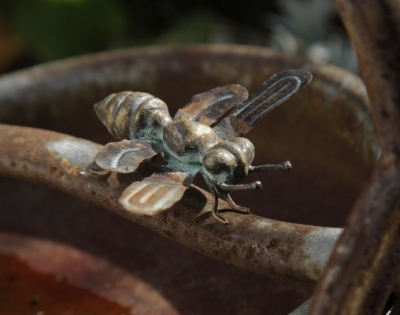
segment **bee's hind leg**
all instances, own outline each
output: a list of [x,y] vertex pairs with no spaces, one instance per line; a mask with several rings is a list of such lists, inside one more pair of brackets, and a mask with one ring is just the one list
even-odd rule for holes
[[237,205],[233,200],[229,194],[225,194],[227,195],[223,196],[223,199],[228,202],[229,206],[234,210],[238,212],[246,214],[250,214],[251,213],[249,208]]
[[94,175],[105,176],[110,174],[111,172],[100,167],[97,163],[93,161],[92,163],[88,165],[86,169],[90,174]]

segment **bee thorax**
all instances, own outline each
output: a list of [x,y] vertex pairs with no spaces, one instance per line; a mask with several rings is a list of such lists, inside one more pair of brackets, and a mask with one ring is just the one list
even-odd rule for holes
[[192,163],[201,163],[204,154],[217,144],[219,140],[213,129],[200,123],[184,120],[170,122],[163,130],[163,139],[164,145],[169,154],[183,162]]

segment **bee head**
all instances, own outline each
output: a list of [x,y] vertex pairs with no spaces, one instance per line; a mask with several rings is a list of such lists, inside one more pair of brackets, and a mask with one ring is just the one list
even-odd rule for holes
[[254,146],[248,139],[239,137],[229,141],[221,141],[203,156],[203,164],[206,175],[211,179],[211,181],[217,184],[235,184],[247,176],[249,170],[249,166],[254,158]]

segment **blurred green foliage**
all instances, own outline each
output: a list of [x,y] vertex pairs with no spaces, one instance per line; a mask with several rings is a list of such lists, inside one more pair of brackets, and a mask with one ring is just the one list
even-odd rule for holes
[[225,24],[232,24],[239,29],[243,25],[247,25],[253,28],[261,25],[263,11],[270,9],[271,5],[262,0],[249,0],[245,2],[234,4],[226,0],[207,0],[197,1],[173,0],[0,0],[0,18],[5,19],[12,32],[22,39],[29,57],[34,62],[42,62],[92,52],[120,47],[154,44],[180,44],[221,42],[234,42]]
[[217,19],[213,15],[212,13],[205,11],[199,11],[187,15],[178,20],[167,29],[167,31],[160,35],[155,41],[158,44],[173,44],[177,43],[184,44],[188,44],[202,42],[212,42],[214,38],[215,33],[218,32],[216,23]]
[[[0,47],[9,47],[16,44],[15,49],[8,49],[16,56],[20,55],[19,64],[1,67],[11,70],[41,62],[110,49],[157,44],[234,43],[256,45],[274,48],[290,54],[300,54],[317,61],[330,62],[354,71],[356,67],[355,56],[340,24],[335,21],[336,11],[330,0],[248,0],[235,3],[227,0],[204,0],[198,1],[176,0],[0,0],[0,34],[9,39],[0,38]],[[0,58],[18,58],[12,56],[3,49],[4,55],[0,50]]]
[[18,0],[9,2],[7,7],[9,14],[9,21],[13,28],[39,60],[50,60],[83,53],[99,50],[109,45],[110,41],[114,41],[123,36],[126,26],[127,15],[119,2],[111,0]]
[[211,42],[215,20],[210,12],[201,10],[179,15],[179,9],[169,2],[160,1],[152,4],[145,4],[141,1],[107,0],[2,0],[0,6],[13,30],[23,41],[33,57],[39,61],[47,61],[106,49],[136,45],[153,44]]

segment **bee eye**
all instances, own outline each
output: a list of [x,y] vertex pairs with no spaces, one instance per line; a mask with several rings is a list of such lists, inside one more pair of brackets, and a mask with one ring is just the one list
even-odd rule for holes
[[223,173],[231,173],[235,169],[237,165],[235,156],[227,150],[223,149],[215,149],[210,151],[204,156],[203,160],[203,164],[206,170],[210,173],[216,175]]

